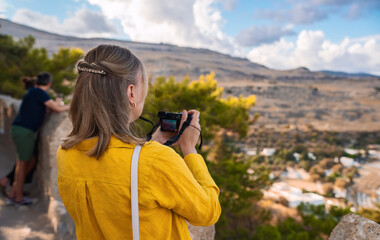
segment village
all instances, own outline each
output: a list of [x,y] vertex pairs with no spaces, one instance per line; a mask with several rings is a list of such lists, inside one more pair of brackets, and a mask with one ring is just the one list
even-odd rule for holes
[[[342,172],[345,170],[352,169],[357,170],[351,181],[343,176],[339,176],[333,185],[331,182],[325,183],[319,180],[313,179],[312,167],[309,172],[295,164],[294,166],[288,166],[282,171],[271,171],[270,178],[274,182],[269,188],[264,191],[264,197],[261,202],[266,206],[270,208],[281,208],[290,210],[296,208],[299,204],[304,203],[315,205],[325,205],[326,210],[332,206],[345,207],[349,207],[352,212],[356,212],[361,208],[366,208],[375,209],[380,202],[380,145],[368,145],[368,150],[361,149],[345,148],[344,153],[349,156],[356,156],[352,157],[342,156],[333,158],[333,163],[329,163],[330,168],[324,168],[323,173],[324,177],[330,179],[337,174],[337,168]],[[246,154],[252,156],[258,156],[269,158],[273,157],[276,153],[276,148],[264,148],[259,152],[255,149],[250,148],[245,150]],[[292,153],[296,163],[300,161],[300,153]],[[312,161],[316,161],[316,157],[312,152],[308,152],[308,156]]]

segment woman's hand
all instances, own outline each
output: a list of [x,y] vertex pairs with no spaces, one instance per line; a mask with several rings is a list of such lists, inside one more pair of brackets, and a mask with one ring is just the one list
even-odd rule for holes
[[[164,144],[166,141],[175,136],[179,133],[177,132],[163,131],[162,132],[160,127],[158,127],[156,131],[153,133],[152,138],[153,141],[156,141],[162,144]],[[181,121],[179,127],[179,129],[181,129],[183,124],[186,121],[187,117],[187,112],[185,109],[182,113],[182,116]],[[179,141],[178,141],[171,145],[174,146],[175,146],[179,144]],[[182,139],[182,136],[181,137]]]
[[[192,114],[193,116],[192,120],[190,124],[185,130],[178,141],[173,144],[172,146],[180,145],[181,149],[184,156],[191,153],[197,153],[195,147],[197,143],[200,133],[201,128],[199,122],[199,115],[200,115],[199,111],[191,110],[188,113],[185,109],[182,113],[182,116],[180,124],[179,129],[181,129],[184,122],[187,120],[188,114]],[[174,136],[178,134],[178,133],[173,132],[161,131],[159,127],[152,136],[152,140],[164,144],[168,140]]]
[[[166,131],[161,131],[161,129],[159,126],[153,134],[152,137],[153,142],[154,141],[156,141],[162,144],[163,144],[172,137],[176,135],[178,133]],[[177,142],[174,144],[172,145],[178,144]]]
[[188,113],[184,110],[182,114],[181,125],[182,127],[183,122],[186,121],[188,114],[192,114],[192,120],[189,126],[185,129],[178,142],[179,142],[182,152],[184,156],[191,153],[197,153],[195,146],[196,146],[200,133],[201,127],[199,123],[199,120],[200,112],[196,110],[190,110]]

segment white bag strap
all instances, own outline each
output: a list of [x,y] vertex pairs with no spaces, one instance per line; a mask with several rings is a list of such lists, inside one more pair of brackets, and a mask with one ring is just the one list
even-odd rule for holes
[[131,200],[132,222],[132,226],[133,240],[139,240],[139,216],[138,195],[138,164],[141,147],[143,146],[137,145],[134,150],[133,152],[131,166]]

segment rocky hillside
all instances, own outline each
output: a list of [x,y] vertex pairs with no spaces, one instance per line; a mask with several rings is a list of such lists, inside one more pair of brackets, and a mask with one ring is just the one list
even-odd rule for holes
[[214,71],[220,84],[225,88],[226,95],[246,95],[255,94],[257,98],[257,104],[252,110],[252,114],[260,113],[261,117],[255,126],[281,129],[311,125],[315,128],[321,130],[344,131],[375,131],[380,130],[380,77],[362,74],[350,74],[328,71],[314,72],[302,67],[291,70],[280,71],[271,69],[242,58],[238,58],[205,49],[186,48],[167,44],[154,44],[104,39],[87,39],[53,34],[15,23],[0,18],[0,34],[7,34],[19,38],[31,35],[35,36],[37,46],[46,48],[51,55],[61,47],[77,47],[86,51],[102,43],[115,44],[129,48],[143,59],[150,73],[154,77],[162,75],[169,76],[175,76],[179,79],[186,75],[196,80],[199,75]]

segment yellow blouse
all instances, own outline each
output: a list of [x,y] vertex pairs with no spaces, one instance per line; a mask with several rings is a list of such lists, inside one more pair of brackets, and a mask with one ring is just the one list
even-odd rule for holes
[[[171,148],[154,141],[150,141],[143,146],[140,155],[138,173],[139,209],[140,225],[140,239],[191,239],[188,230],[185,220],[196,226],[206,226],[214,224],[220,216],[221,208],[218,200],[219,190],[209,173],[201,154],[187,154],[184,159]],[[59,193],[67,210],[75,221],[77,239],[132,239],[132,230],[130,192],[130,166],[134,146],[124,143],[115,137],[112,137],[108,147],[102,156],[98,159],[86,156],[86,151],[90,150],[98,139],[87,139],[69,150],[58,149],[57,156]]]

